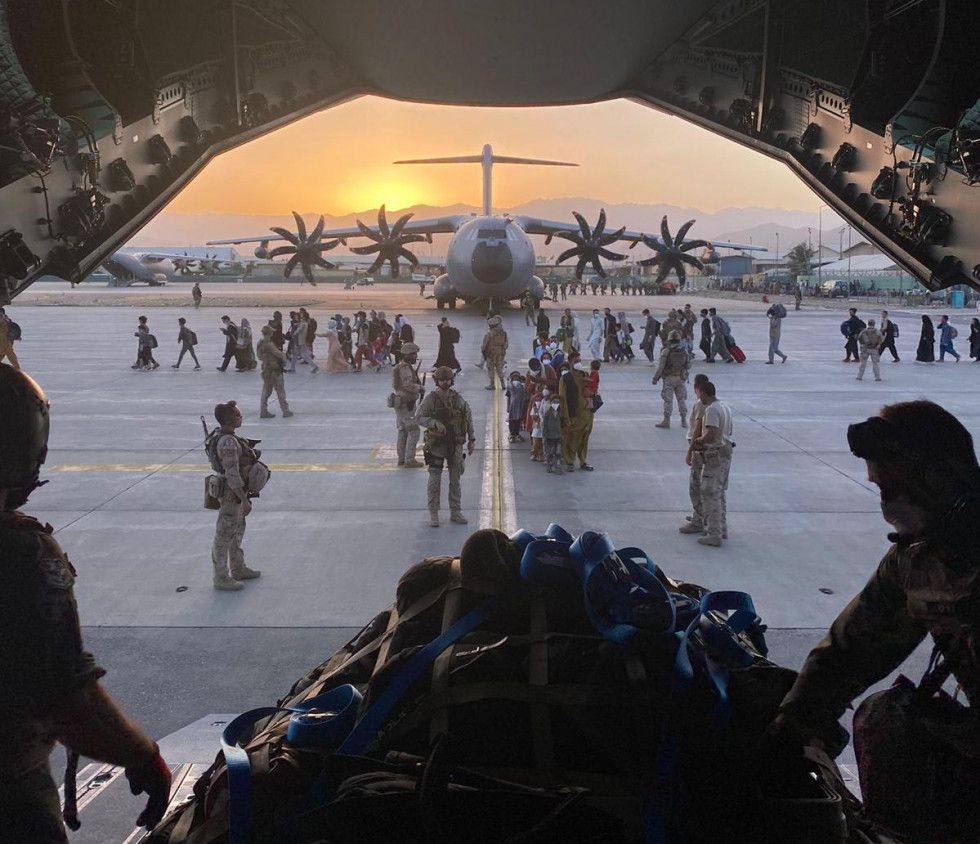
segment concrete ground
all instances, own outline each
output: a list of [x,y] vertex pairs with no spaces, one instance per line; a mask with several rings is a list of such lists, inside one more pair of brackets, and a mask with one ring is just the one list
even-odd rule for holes
[[[769,631],[773,659],[795,669],[888,548],[875,490],[846,446],[846,425],[876,413],[882,404],[924,396],[940,402],[975,432],[980,422],[980,372],[966,356],[967,316],[952,313],[963,363],[914,364],[919,314],[892,311],[901,329],[901,363],[882,362],[883,382],[855,381],[857,366],[842,364],[841,312],[810,305],[785,319],[782,344],[788,363],[764,366],[768,337],[763,302],[718,301],[749,361],[743,365],[696,363],[694,371],[707,371],[734,412],[735,453],[728,498],[730,537],[723,548],[708,548],[677,532],[688,510],[684,431],[654,429],[662,409],[645,360],[601,368],[604,406],[596,418],[589,459],[597,470],[553,477],[528,460],[527,445],[507,445],[501,393],[485,391],[486,375],[475,367],[485,323],[477,310],[439,312],[410,285],[348,291],[279,285],[223,285],[195,312],[187,290],[171,284],[166,290],[34,289],[6,309],[25,332],[17,348],[23,366],[44,387],[52,406],[50,451],[43,475],[51,482],[33,495],[27,511],[51,523],[79,573],[76,589],[86,644],[109,671],[105,682],[116,697],[156,738],[273,701],[393,599],[395,582],[407,565],[428,555],[457,553],[471,529],[490,525],[541,531],[554,520],[575,534],[587,529],[608,531],[619,545],[640,545],[671,576],[711,587],[749,591]],[[222,350],[219,316],[248,317],[256,331],[275,307],[285,310],[306,302],[325,329],[328,314],[373,308],[409,315],[427,367],[436,357],[436,323],[444,312],[461,328],[459,390],[472,407],[479,445],[463,477],[463,504],[471,525],[428,527],[424,471],[395,469],[389,374],[310,375],[306,366],[286,381],[294,418],[258,419],[259,374],[214,371]],[[274,475],[249,518],[245,544],[248,563],[264,573],[238,594],[212,590],[209,554],[215,514],[202,509],[202,414],[211,425],[213,404],[233,397],[243,405],[244,435],[258,439]],[[122,841],[138,808],[120,786],[117,800],[93,800],[73,841]],[[594,305],[626,310],[636,328],[647,305],[659,317],[686,297],[584,297],[566,302],[584,318]],[[160,342],[157,372],[134,372],[136,315],[144,313]],[[202,370],[174,369],[178,315],[198,333]],[[516,309],[503,314],[511,345],[510,367],[520,368],[530,349],[532,331]],[[205,742],[173,742],[173,764],[209,762],[216,749],[212,729]],[[904,670],[917,678],[925,664],[922,648]],[[712,300],[691,296],[696,311]],[[546,305],[555,325],[560,304]]]

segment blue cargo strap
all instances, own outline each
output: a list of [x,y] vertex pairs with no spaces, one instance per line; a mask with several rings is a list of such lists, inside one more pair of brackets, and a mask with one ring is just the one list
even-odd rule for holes
[[[333,731],[347,733],[346,723],[352,723],[361,699],[360,693],[352,686],[341,686],[291,707],[266,707],[250,710],[238,716],[226,725],[221,736],[221,744],[227,768],[229,844],[247,844],[251,816],[250,812],[252,777],[248,752],[239,745],[240,739],[262,718],[286,711],[305,716],[316,710],[335,711]],[[329,724],[328,719],[320,719],[321,729]]]

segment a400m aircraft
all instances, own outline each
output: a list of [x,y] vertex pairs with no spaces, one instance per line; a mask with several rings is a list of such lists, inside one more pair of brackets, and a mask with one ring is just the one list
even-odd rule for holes
[[[408,213],[389,226],[382,205],[375,228],[356,220],[356,227],[324,230],[324,217],[308,235],[303,219],[294,211],[298,233],[276,227],[271,229],[277,237],[265,235],[207,242],[209,246],[259,243],[253,254],[261,260],[291,254],[285,266],[286,278],[298,265],[313,284],[312,266],[335,267],[321,255],[354,237],[365,237],[374,243],[350,248],[358,255],[376,255],[369,272],[376,272],[387,260],[393,277],[398,277],[400,259],[415,267],[419,260],[405,245],[430,240],[435,233],[453,233],[446,255],[446,272],[435,279],[433,292],[438,308],[455,307],[457,301],[495,300],[503,301],[521,298],[527,291],[538,300],[544,297],[544,282],[535,273],[535,251],[529,235],[544,235],[548,244],[555,236],[575,244],[559,256],[558,263],[577,257],[576,275],[580,278],[588,264],[601,276],[607,276],[600,259],[620,261],[628,256],[607,249],[617,242],[628,242],[631,248],[642,242],[656,253],[638,264],[659,266],[658,283],[673,270],[683,286],[688,266],[699,269],[720,259],[715,247],[768,251],[757,245],[685,238],[694,221],[687,221],[673,237],[663,217],[660,236],[651,236],[624,228],[606,232],[606,214],[602,210],[594,229],[575,211],[575,222],[554,222],[527,216],[493,215],[492,210],[492,166],[496,163],[560,166],[578,166],[572,163],[494,155],[491,145],[484,145],[481,155],[402,160],[394,164],[436,164],[481,163],[483,172],[482,215],[455,215],[413,221]],[[288,244],[268,249],[274,240],[284,240]],[[687,253],[697,249],[703,250],[699,257]]]

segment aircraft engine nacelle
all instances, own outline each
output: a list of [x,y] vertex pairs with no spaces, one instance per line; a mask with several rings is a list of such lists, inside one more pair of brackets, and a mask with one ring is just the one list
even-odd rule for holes
[[710,246],[705,248],[699,259],[705,264],[716,264],[720,262],[721,254]]
[[262,241],[259,246],[255,248],[253,253],[255,257],[261,260],[268,260],[270,256],[268,247],[270,243],[267,241]]
[[450,281],[449,273],[445,273],[438,276],[433,284],[433,294],[437,304],[437,308],[441,309],[447,304],[452,308],[456,308],[456,301],[457,297],[454,289]]
[[532,277],[527,289],[533,297],[538,301],[541,301],[545,295],[545,286],[543,280],[536,275]]

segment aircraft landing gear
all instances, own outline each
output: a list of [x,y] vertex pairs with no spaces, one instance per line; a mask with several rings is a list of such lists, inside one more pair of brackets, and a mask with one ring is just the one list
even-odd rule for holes
[[436,302],[436,306],[438,310],[443,310],[446,304],[446,300],[437,297]]

